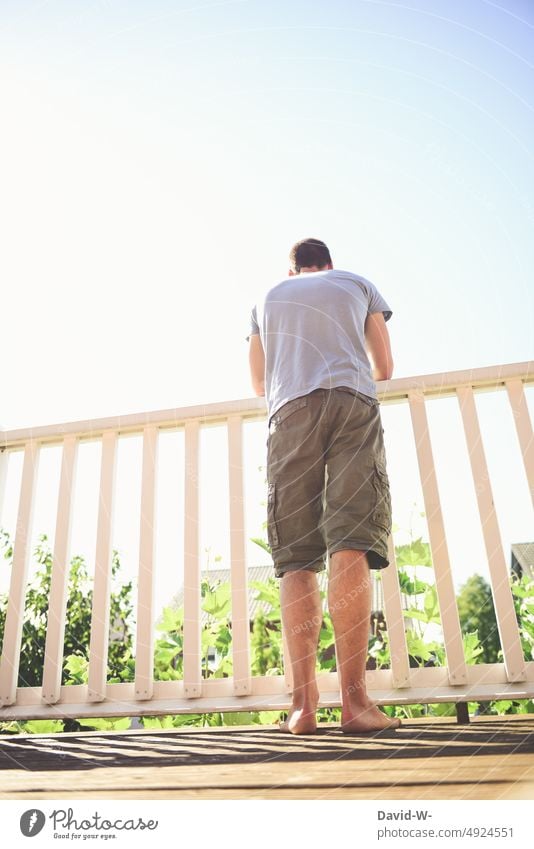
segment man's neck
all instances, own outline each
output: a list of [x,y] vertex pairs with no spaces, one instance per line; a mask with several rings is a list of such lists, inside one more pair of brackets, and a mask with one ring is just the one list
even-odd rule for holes
[[321,271],[325,271],[330,270],[330,267],[327,265],[323,267],[312,266],[308,267],[303,267],[301,268],[299,273],[313,273]]

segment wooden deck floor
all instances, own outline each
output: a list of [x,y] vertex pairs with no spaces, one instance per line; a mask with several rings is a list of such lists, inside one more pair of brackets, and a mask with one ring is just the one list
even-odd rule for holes
[[316,735],[293,737],[268,726],[257,726],[159,731],[18,736],[0,736],[0,799],[80,799],[84,798],[203,799],[473,799],[534,798],[534,717],[481,718],[461,727],[452,720],[410,720],[398,730],[377,735],[343,735],[336,725],[322,725]]

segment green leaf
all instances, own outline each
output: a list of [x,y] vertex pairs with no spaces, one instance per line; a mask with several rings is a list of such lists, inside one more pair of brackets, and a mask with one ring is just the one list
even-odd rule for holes
[[281,711],[261,711],[257,713],[257,723],[264,725],[273,725],[277,723],[281,715]]
[[156,626],[156,630],[168,633],[179,631],[183,628],[184,609],[183,606],[178,609],[170,607],[164,607],[161,620]]
[[258,591],[255,597],[255,599],[269,604],[275,608],[280,605],[280,596],[279,587],[272,583],[273,579],[269,579],[269,583],[258,581],[250,581],[249,586]]
[[228,677],[232,675],[233,671],[233,663],[231,658],[226,657],[221,660],[214,673],[212,677],[219,678]]
[[509,711],[513,704],[513,700],[498,700],[491,703],[493,707],[497,712],[499,714],[505,714]]
[[250,712],[225,712],[223,715],[223,724],[228,726],[237,725],[243,725],[252,724],[254,719],[254,714]]
[[64,664],[65,669],[77,683],[85,683],[88,677],[88,659],[84,656],[72,654],[67,657]]
[[483,648],[479,641],[478,632],[474,632],[463,635],[464,656],[467,664],[472,664],[477,658],[483,654]]
[[131,721],[130,717],[125,717],[121,718],[95,718],[79,719],[79,724],[84,727],[96,730],[107,730],[116,731],[129,729],[131,725]]
[[425,592],[429,585],[427,582],[416,578],[411,579],[404,570],[400,569],[398,573],[400,589],[401,592],[407,595],[417,595]]
[[231,588],[229,582],[225,582],[213,590],[208,590],[203,600],[202,609],[215,619],[220,619],[228,615],[231,609]]
[[170,665],[175,656],[181,651],[177,648],[168,650],[162,649],[158,650],[155,656],[158,664],[165,665]]
[[423,639],[419,637],[410,629],[406,633],[408,650],[409,654],[416,658],[420,658],[423,662],[429,660],[432,656],[432,652],[428,644],[425,643]]
[[179,714],[172,717],[172,723],[173,727],[190,726],[195,726],[203,724],[203,714]]
[[250,540],[268,553],[271,554],[271,549],[269,545],[263,539],[254,537],[255,538],[250,538]]
[[214,647],[215,640],[217,632],[216,626],[210,625],[204,627],[201,632],[201,650],[203,655],[206,654],[208,649]]
[[323,615],[323,622],[322,620],[319,636],[319,649],[326,649],[333,645],[334,641],[334,630],[330,615],[327,613]]
[[450,703],[439,703],[430,705],[430,714],[434,716],[454,716],[456,713],[456,709],[454,704]]
[[143,716],[142,719],[143,727],[148,728],[166,729],[174,727],[173,722],[173,717],[169,715],[170,716],[150,717]]
[[24,722],[24,732],[31,734],[44,734],[62,732],[64,727],[62,720],[50,720],[46,719],[44,720],[32,720]]
[[440,624],[440,619],[438,615],[429,619],[427,614],[424,612],[414,608],[411,608],[403,611],[403,615],[407,618],[414,619],[424,622],[426,624],[432,623],[435,624]]
[[415,566],[426,566],[430,567],[432,564],[429,544],[422,541],[421,537],[411,543],[395,547],[397,565],[401,567],[406,565]]
[[429,621],[433,621],[437,615],[439,620],[439,607],[436,587],[432,585],[427,588],[424,599],[424,609]]

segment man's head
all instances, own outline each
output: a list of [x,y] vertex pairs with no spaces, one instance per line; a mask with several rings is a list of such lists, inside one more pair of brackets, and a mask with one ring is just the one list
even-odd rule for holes
[[289,256],[290,266],[289,273],[290,277],[302,273],[334,268],[332,262],[329,250],[323,241],[313,238],[307,238],[297,242],[291,249]]

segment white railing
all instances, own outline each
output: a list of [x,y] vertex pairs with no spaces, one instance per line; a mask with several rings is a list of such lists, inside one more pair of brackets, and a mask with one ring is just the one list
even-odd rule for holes
[[[243,423],[265,418],[265,401],[259,398],[0,432],[0,517],[9,451],[24,450],[24,455],[9,597],[0,665],[0,720],[55,717],[125,716],[195,712],[283,709],[290,703],[291,676],[251,676],[244,502],[243,453]],[[506,390],[512,410],[529,487],[534,501],[534,440],[523,384],[534,382],[534,361],[457,372],[391,380],[377,385],[381,404],[407,403],[410,411],[424,499],[447,663],[444,667],[410,669],[393,541],[389,542],[391,566],[382,573],[385,615],[391,646],[391,668],[367,672],[369,690],[378,703],[388,704],[534,697],[534,662],[524,660],[511,592],[509,575],[496,515],[474,396],[477,392]],[[460,408],[478,502],[504,663],[466,665],[426,412],[426,398],[456,396]],[[201,662],[199,507],[199,451],[201,426],[226,423],[228,439],[230,517],[233,678],[203,679]],[[161,430],[185,431],[184,580],[184,652],[182,681],[155,681],[153,676],[156,484],[158,437]],[[135,675],[134,683],[106,683],[112,554],[112,530],[118,440],[122,435],[143,434],[143,447]],[[102,440],[102,451],[88,685],[61,686],[66,615],[69,547],[78,446],[83,440]],[[29,549],[40,446],[62,444],[62,459],[42,687],[17,687],[29,559]],[[322,706],[340,705],[337,673],[320,673],[318,679]]]

